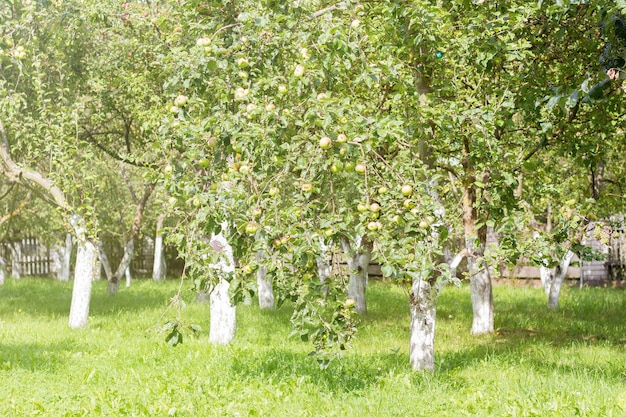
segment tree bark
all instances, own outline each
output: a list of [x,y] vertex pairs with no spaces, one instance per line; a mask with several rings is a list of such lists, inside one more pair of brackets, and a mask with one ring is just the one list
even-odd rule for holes
[[235,269],[235,263],[233,253],[233,249],[221,232],[220,234],[211,237],[210,244],[214,251],[220,254],[220,260],[211,266],[216,272],[220,282],[213,289],[210,296],[210,325],[209,342],[215,344],[228,344],[234,339],[236,327],[236,308],[231,302],[230,297],[228,292],[230,285],[226,277],[234,273]]
[[[330,252],[330,248],[321,238],[320,243],[320,252],[316,259],[316,263],[318,272],[318,276],[322,284],[325,284],[327,280],[331,277],[332,273],[332,253]],[[322,292],[325,298],[328,296],[328,285],[323,285]]]
[[72,218],[72,223],[77,234],[77,252],[73,291],[69,319],[69,326],[72,328],[78,328],[86,326],[88,322],[92,283],[93,272],[96,256],[96,247],[92,241],[86,239],[84,221],[80,216],[74,215]]
[[4,285],[7,272],[6,262],[5,258],[1,257],[0,258],[0,285]]
[[560,292],[562,284],[567,273],[567,270],[572,259],[574,255],[573,251],[568,250],[561,260],[559,264],[556,268],[552,282],[550,288],[548,301],[548,305],[550,309],[557,309],[558,307]]
[[431,285],[427,281],[415,278],[413,281],[410,302],[411,321],[410,328],[410,363],[413,370],[420,371],[434,371],[434,350],[435,330],[436,308],[436,295]]
[[154,281],[160,282],[165,280],[166,276],[167,267],[164,254],[164,247],[163,242],[164,238],[163,227],[165,216],[166,215],[162,214],[157,219],[155,240],[154,247],[154,255],[153,272],[152,276]]
[[[77,254],[74,286],[70,311],[70,327],[74,328],[86,325],[88,316],[91,291],[91,282],[93,263],[93,258],[95,254],[95,245],[86,237],[84,220],[78,214],[72,214],[70,218],[70,222],[79,242],[79,253]],[[32,184],[36,185],[46,191],[54,201],[56,205],[68,214],[72,212],[72,208],[68,203],[62,190],[52,181],[39,172],[21,167],[11,159],[8,141],[1,119],[0,121],[0,136],[2,140],[0,147],[0,155],[2,174],[11,182]]]
[[366,237],[362,237],[360,242],[356,242],[355,248],[353,248],[348,239],[342,236],[341,239],[341,244],[346,257],[349,270],[349,279],[348,298],[353,299],[355,303],[355,310],[358,314],[363,315],[367,313],[366,292],[368,274],[368,270],[373,244]]
[[12,242],[10,243],[11,261],[11,277],[14,279],[21,279],[21,243]]
[[99,240],[97,244],[98,251],[98,255],[102,266],[105,272],[105,275],[108,281],[110,282],[113,274],[106,254],[102,240]]
[[541,264],[540,268],[540,277],[544,292],[547,297],[550,293],[550,289],[554,280],[554,272],[552,268],[549,268]]
[[468,258],[469,273],[471,274],[470,281],[470,288],[473,311],[473,320],[471,333],[477,335],[489,333],[493,333],[494,329],[494,311],[491,278],[487,267],[478,265],[477,259]]
[[54,271],[56,275],[56,279],[59,281],[65,282],[69,281],[69,276],[70,274],[69,267],[71,256],[72,245],[72,241],[71,234],[66,234],[65,245],[55,245],[51,253],[53,264]]
[[[275,300],[272,283],[272,278],[267,278],[267,266],[259,264],[257,272],[257,281],[258,295],[259,307],[262,309],[274,309],[275,305]],[[266,257],[265,253],[259,250],[256,254],[257,263]]]
[[[108,283],[107,290],[110,295],[116,295],[119,288],[119,282],[126,273],[134,256],[134,240],[138,235],[141,228],[145,206],[154,188],[155,184],[153,182],[146,185],[143,196],[136,204],[135,214],[128,239],[124,247],[124,253],[116,271],[112,276]],[[126,275],[127,279],[127,286],[129,286],[129,275]]]

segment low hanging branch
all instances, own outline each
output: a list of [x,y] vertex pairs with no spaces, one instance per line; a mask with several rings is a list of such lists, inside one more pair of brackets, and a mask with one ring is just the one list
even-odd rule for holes
[[7,136],[2,122],[0,119],[0,134],[2,141],[2,146],[0,146],[0,157],[2,164],[2,172],[10,182],[23,184],[24,182],[33,183],[44,189],[53,199],[56,204],[64,210],[69,212],[71,208],[67,201],[63,192],[53,181],[36,171],[27,168],[23,168],[13,161],[10,155]]

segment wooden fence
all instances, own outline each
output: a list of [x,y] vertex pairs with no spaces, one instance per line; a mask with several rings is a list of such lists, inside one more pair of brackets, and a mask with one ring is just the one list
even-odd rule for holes
[[[0,242],[0,257],[4,259],[6,265],[7,273],[13,276],[51,276],[56,274],[60,265],[60,253],[58,249],[48,247],[35,237],[31,236],[7,242]],[[153,268],[154,254],[154,242],[151,238],[138,239],[135,245],[134,256],[130,268],[132,276],[151,276]],[[112,268],[116,269],[123,255],[123,248],[121,243],[111,239],[104,240],[105,251]],[[165,256],[169,274],[176,274],[181,271],[184,263],[179,257],[176,249],[166,245]]]

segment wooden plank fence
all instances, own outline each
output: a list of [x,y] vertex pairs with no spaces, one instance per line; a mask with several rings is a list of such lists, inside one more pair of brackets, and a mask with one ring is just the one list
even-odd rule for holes
[[[47,246],[34,236],[30,236],[8,242],[0,242],[0,256],[5,260],[7,273],[12,276],[51,276],[56,274],[60,263],[58,250]],[[151,276],[153,267],[154,255],[154,242],[151,238],[138,239],[135,245],[134,256],[130,267],[132,276]],[[105,239],[104,244],[106,253],[112,268],[116,269],[123,255],[122,243],[111,239]],[[165,255],[169,273],[178,275],[181,271],[185,262],[178,258],[178,254],[175,248],[166,246]]]

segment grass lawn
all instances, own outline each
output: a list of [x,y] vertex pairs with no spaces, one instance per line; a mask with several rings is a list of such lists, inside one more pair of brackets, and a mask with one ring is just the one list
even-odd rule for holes
[[260,312],[256,306],[239,307],[239,327],[235,344],[219,347],[208,345],[208,305],[195,304],[189,291],[185,318],[204,327],[202,333],[173,348],[164,343],[164,335],[154,330],[166,320],[161,318],[168,298],[175,293],[178,283],[174,280],[161,284],[138,280],[113,299],[106,295],[106,282],[95,282],[89,328],[72,331],[67,325],[72,285],[44,279],[9,280],[0,289],[0,416],[463,416],[626,416],[626,291],[595,288],[564,288],[559,311],[548,311],[542,290],[528,288],[494,287],[497,334],[481,337],[470,337],[471,307],[468,288],[446,288],[438,301],[436,372],[427,375],[411,372],[408,361],[408,310],[406,298],[401,289],[378,281],[368,288],[369,311],[350,350],[324,370],[319,369],[315,358],[308,356],[312,346],[286,336],[291,332],[288,307],[274,312]]

